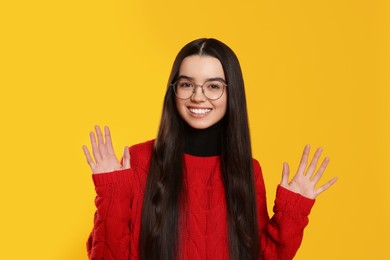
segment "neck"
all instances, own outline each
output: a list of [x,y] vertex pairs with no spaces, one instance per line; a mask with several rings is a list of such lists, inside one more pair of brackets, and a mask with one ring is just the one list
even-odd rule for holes
[[205,157],[212,156],[221,155],[221,138],[222,122],[220,121],[209,128],[203,129],[195,129],[186,124],[185,129],[185,153],[195,156]]

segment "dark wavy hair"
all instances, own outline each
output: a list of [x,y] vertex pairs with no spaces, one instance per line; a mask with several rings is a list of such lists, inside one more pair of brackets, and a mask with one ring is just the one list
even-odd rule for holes
[[221,168],[227,207],[230,260],[246,259],[256,259],[260,257],[257,214],[251,148],[244,83],[239,62],[233,51],[225,44],[215,39],[202,38],[191,42],[184,46],[178,54],[173,64],[164,101],[161,121],[151,160],[143,202],[140,242],[140,255],[142,260],[167,260],[178,259],[179,241],[179,228],[180,204],[185,202],[185,196],[182,182],[183,178],[184,130],[185,123],[178,113],[175,102],[175,97],[171,84],[177,79],[181,63],[184,58],[193,55],[203,55],[217,58],[222,64],[227,84],[227,110],[223,120],[221,156]]

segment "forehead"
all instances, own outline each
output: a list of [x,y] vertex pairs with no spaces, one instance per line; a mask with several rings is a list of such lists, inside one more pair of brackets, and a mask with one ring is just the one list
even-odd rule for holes
[[182,62],[179,71],[179,76],[185,76],[193,78],[198,81],[202,81],[206,80],[210,78],[214,78],[218,77],[224,79],[225,79],[223,68],[221,62],[216,58],[209,56],[192,55],[185,58]]

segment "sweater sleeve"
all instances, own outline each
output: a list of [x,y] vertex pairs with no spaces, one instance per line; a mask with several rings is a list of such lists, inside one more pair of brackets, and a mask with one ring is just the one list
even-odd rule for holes
[[258,162],[254,160],[254,167],[257,203],[258,211],[259,227],[262,259],[271,260],[286,260],[293,259],[302,241],[304,228],[308,225],[308,216],[315,200],[309,199],[288,190],[279,185],[277,188],[275,203],[273,209],[274,215],[270,219],[267,211],[265,187],[263,178],[261,168]]
[[96,192],[95,204],[97,209],[94,216],[94,226],[87,242],[87,248],[89,259],[93,260],[97,259],[112,260],[127,259],[130,251],[131,227],[131,210],[133,190],[134,169],[130,169],[100,174],[92,174]]
[[147,173],[152,152],[154,140],[149,141],[129,147],[130,155],[130,169],[92,175],[95,186],[96,194],[95,202],[96,210],[94,217],[94,225],[87,242],[87,246],[88,256],[90,260],[127,260],[130,258],[138,259],[138,237],[140,230],[140,216],[142,209],[143,193],[146,181]]

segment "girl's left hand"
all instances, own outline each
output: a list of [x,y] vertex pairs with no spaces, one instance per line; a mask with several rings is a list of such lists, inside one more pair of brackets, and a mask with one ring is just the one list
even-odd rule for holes
[[291,191],[299,194],[303,196],[311,199],[315,199],[319,194],[326,190],[331,186],[337,181],[337,177],[332,179],[320,187],[318,188],[315,187],[318,182],[322,176],[329,162],[329,158],[326,157],[321,164],[321,165],[316,173],[315,172],[318,162],[322,152],[322,148],[318,148],[306,172],[310,150],[310,145],[306,145],[304,149],[303,153],[298,170],[296,174],[290,182],[288,182],[289,178],[289,165],[285,162],[283,165],[282,179],[280,185],[285,188]]

